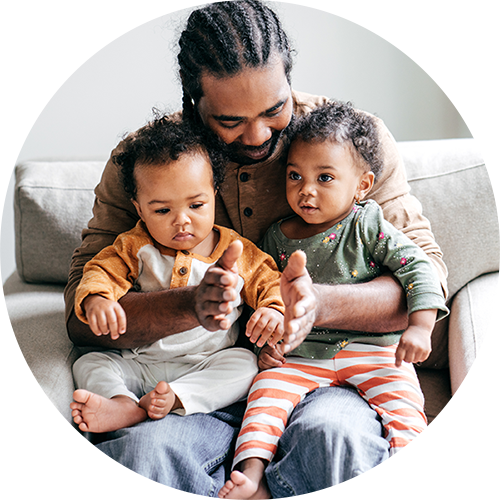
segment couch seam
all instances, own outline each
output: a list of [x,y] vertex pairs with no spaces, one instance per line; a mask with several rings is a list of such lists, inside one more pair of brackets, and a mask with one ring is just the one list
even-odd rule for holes
[[470,283],[466,284],[467,297],[469,304],[469,312],[471,320],[471,331],[473,339],[474,355],[474,360],[476,359],[477,355],[477,338],[475,328],[473,310],[472,296],[470,290]]
[[483,162],[484,163],[464,167],[456,170],[453,170],[441,173],[431,174],[424,176],[412,178],[409,178],[408,181],[409,182],[424,180],[436,178],[462,172],[465,171],[483,167],[485,167],[485,163]]

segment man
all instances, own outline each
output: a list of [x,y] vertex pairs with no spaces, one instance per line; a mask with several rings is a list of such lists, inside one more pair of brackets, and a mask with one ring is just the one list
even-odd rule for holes
[[[291,47],[275,13],[256,0],[214,3],[192,12],[179,41],[180,50],[178,58],[183,89],[182,118],[205,132],[232,160],[218,198],[216,222],[233,228],[256,243],[272,223],[291,213],[285,198],[284,177],[285,166],[283,132],[296,115],[306,113],[326,99],[296,92],[291,89]],[[208,273],[199,287],[150,293],[128,293],[120,302],[128,317],[127,333],[112,342],[109,335],[97,337],[75,317],[73,311],[74,293],[85,263],[102,248],[112,243],[117,235],[133,227],[138,217],[132,204],[120,187],[118,168],[109,160],[97,189],[94,215],[83,235],[82,245],[75,252],[66,293],[68,334],[75,344],[122,348],[138,347],[202,324],[209,329],[223,327],[229,304],[234,296],[235,273],[231,270],[236,257],[230,249]],[[342,482],[375,466],[388,456],[388,448],[375,412],[352,389],[331,388],[313,391],[297,407],[282,438],[279,451],[265,473],[272,497],[283,497],[311,492]],[[234,442],[240,426],[245,404],[239,403],[210,414],[177,418],[168,416],[160,422],[147,422],[117,432],[98,445],[102,451],[129,468],[163,484],[202,495],[215,496],[229,474]],[[300,254],[282,280],[282,294],[287,305],[286,342],[290,351],[304,339],[312,325],[338,329],[384,332],[405,329],[407,319],[403,289],[389,276],[383,276],[367,284],[312,287]],[[383,206],[385,217],[423,248],[436,265],[444,289],[446,285],[446,270],[426,219],[420,213],[419,204],[410,195],[402,164],[393,139],[380,120],[378,126],[384,152],[384,172],[369,195]]]

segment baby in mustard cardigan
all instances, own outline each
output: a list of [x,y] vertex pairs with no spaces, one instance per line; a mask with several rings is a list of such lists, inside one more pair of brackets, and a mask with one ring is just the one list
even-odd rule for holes
[[231,244],[243,250],[237,261],[238,277],[237,298],[231,304],[232,311],[227,317],[231,325],[225,330],[209,331],[201,326],[163,338],[157,342],[135,349],[121,349],[85,354],[74,363],[73,370],[76,387],[71,405],[73,419],[82,431],[107,432],[130,426],[149,418],[159,419],[171,412],[184,415],[200,412],[207,413],[231,404],[246,396],[258,369],[255,355],[250,350],[234,347],[238,334],[238,318],[245,303],[255,310],[246,332],[252,341],[262,345],[267,341],[273,344],[282,339],[284,306],[280,294],[280,274],[272,258],[232,230],[215,225],[215,197],[224,167],[223,161],[208,153],[200,138],[178,121],[162,116],[125,139],[122,151],[113,158],[120,169],[124,187],[130,196],[140,218],[135,228],[117,237],[113,245],[105,248],[87,264],[75,297],[75,310],[79,319],[87,323],[95,335],[109,334],[115,339],[126,332],[126,315],[118,300],[132,289],[148,292],[199,285],[209,267],[213,266]]

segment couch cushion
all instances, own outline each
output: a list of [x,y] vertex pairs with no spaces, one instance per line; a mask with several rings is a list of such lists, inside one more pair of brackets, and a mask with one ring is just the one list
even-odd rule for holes
[[99,182],[105,161],[47,161],[45,162],[26,162],[16,167],[15,208],[16,261],[18,273],[24,281],[34,283],[66,283],[73,251],[81,244],[81,232],[91,218],[94,198],[94,188]]
[[473,139],[450,139],[444,140],[402,142],[398,143],[405,165],[412,194],[418,198],[423,207],[423,213],[430,221],[437,242],[441,247],[449,271],[448,284],[450,298],[471,280],[483,274],[499,270],[499,236],[498,219],[492,187],[485,165]]

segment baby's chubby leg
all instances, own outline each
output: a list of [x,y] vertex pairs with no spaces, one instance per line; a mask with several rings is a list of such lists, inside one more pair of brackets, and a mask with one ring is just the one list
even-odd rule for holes
[[163,417],[179,403],[168,384],[162,381],[156,382],[156,387],[140,400],[138,398],[144,394],[143,381],[146,377],[141,364],[132,359],[124,359],[121,354],[111,350],[106,352],[93,352],[86,354],[77,360],[73,366],[73,373],[77,389],[74,393],[74,401],[71,405],[72,413],[75,422],[82,431],[99,432],[109,432],[134,425],[149,418],[156,419]]
[[166,382],[160,381],[154,390],[143,396],[138,403],[127,396],[123,395],[107,398],[83,389],[76,390],[73,394],[74,402],[70,404],[74,421],[82,431],[100,433],[113,431],[134,425],[147,419],[148,415],[152,419],[161,419],[174,409],[181,408],[182,404]]

